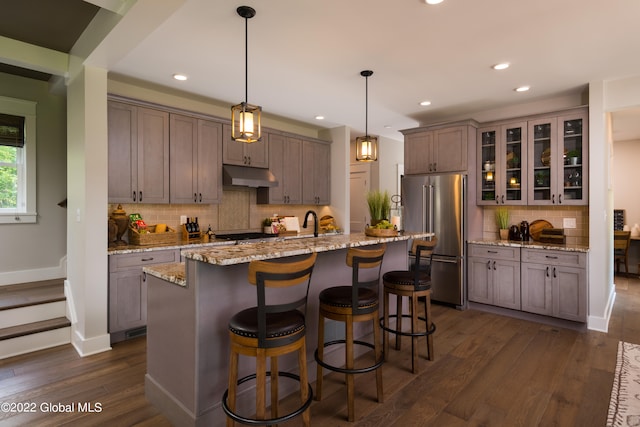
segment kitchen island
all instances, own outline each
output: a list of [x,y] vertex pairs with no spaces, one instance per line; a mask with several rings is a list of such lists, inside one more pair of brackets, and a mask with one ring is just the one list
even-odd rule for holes
[[[408,243],[409,239],[429,237],[430,233],[405,233],[394,237],[370,237],[363,234],[337,235],[329,237],[307,238],[226,246],[183,249],[181,253],[186,262],[144,267],[147,278],[147,369],[145,388],[147,398],[177,426],[221,426],[225,424],[225,416],[221,407],[221,398],[227,386],[228,374],[229,340],[227,326],[228,320],[241,309],[256,305],[256,290],[247,280],[249,261],[290,257],[316,252],[318,256],[312,276],[307,309],[307,356],[310,381],[314,381],[316,369],[313,354],[317,345],[318,295],[325,287],[350,284],[352,271],[345,264],[347,248],[387,243],[387,249],[382,267],[383,271],[408,268]],[[254,402],[253,384],[241,389],[238,395],[238,409],[251,413]],[[343,333],[342,328],[329,321],[325,331],[326,339],[339,339]],[[239,377],[254,372],[254,359],[240,358]],[[285,371],[296,366],[295,358],[282,357],[280,362],[281,370]],[[360,339],[370,334],[371,325],[360,325],[353,334]],[[282,383],[281,395],[297,390],[298,384]],[[342,352],[335,351],[325,356],[334,363],[341,363]]]

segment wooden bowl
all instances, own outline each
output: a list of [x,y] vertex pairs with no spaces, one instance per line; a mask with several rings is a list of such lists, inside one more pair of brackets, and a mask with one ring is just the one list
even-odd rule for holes
[[390,237],[397,236],[398,234],[398,230],[394,229],[378,229],[370,227],[366,227],[368,228],[365,228],[365,235],[373,237]]

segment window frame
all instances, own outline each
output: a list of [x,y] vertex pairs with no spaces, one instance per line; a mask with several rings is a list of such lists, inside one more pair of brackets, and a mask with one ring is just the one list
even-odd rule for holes
[[0,224],[12,224],[35,223],[37,220],[37,209],[36,202],[37,198],[36,177],[36,140],[36,110],[37,104],[36,102],[0,96],[0,113],[25,117],[25,144],[23,148],[23,176],[19,176],[18,191],[21,192],[21,185],[25,196],[19,200],[25,200],[17,209],[0,209]]

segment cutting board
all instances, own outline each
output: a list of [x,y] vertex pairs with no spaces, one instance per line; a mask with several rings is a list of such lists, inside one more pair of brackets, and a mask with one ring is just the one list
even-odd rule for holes
[[532,239],[536,241],[539,241],[542,230],[547,229],[553,228],[553,225],[549,222],[545,220],[536,220],[531,222],[529,226],[529,232]]

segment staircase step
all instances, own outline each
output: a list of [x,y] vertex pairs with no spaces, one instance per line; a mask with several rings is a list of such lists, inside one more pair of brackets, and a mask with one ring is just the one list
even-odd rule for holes
[[46,320],[0,329],[0,341],[48,331],[68,327],[72,324],[66,317],[59,317],[47,320]]
[[0,311],[41,304],[43,304],[65,300],[64,289],[64,279],[49,280],[12,285],[0,286]]
[[54,329],[47,330],[40,332],[32,333],[0,341],[0,360],[15,356],[49,348],[71,343],[71,326]]

